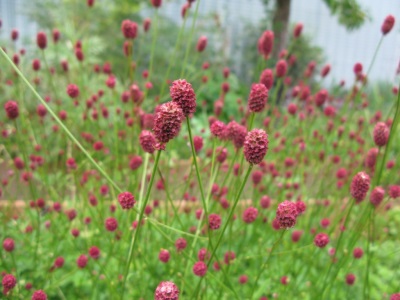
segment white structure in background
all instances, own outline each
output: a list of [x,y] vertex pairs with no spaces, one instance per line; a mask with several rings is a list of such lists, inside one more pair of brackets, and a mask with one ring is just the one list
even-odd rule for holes
[[[349,33],[345,28],[339,25],[335,17],[331,16],[328,9],[322,0],[292,0],[290,19],[291,23],[303,22],[304,26],[304,34],[311,36],[314,43],[324,49],[328,62],[333,66],[329,78],[337,82],[343,79],[347,82],[354,80],[352,71],[354,63],[361,62],[367,68],[373,56],[377,44],[381,36],[380,29],[382,23],[387,14],[392,14],[397,18],[394,30],[385,37],[373,69],[370,75],[371,80],[393,80],[399,62],[400,52],[400,39],[399,35],[400,15],[400,6],[398,1],[388,0],[358,0],[368,12],[371,18],[361,29]],[[197,0],[200,1],[199,11],[200,15],[209,15],[214,12],[218,14],[223,25],[227,29],[228,37],[228,43],[233,47],[233,39],[241,33],[245,22],[256,24],[264,17],[264,9],[260,0]],[[0,17],[3,21],[3,27],[0,31],[0,38],[8,38],[12,28],[16,27],[21,29],[21,36],[33,36],[38,29],[26,17],[21,14],[21,9],[25,0],[0,0]],[[180,15],[181,7],[186,0],[164,0],[161,12],[165,15],[178,22],[182,22]]]

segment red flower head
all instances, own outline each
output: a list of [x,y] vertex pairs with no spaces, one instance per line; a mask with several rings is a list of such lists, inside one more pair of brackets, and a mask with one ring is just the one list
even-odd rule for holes
[[359,75],[362,74],[363,66],[362,64],[358,62],[358,63],[355,64],[353,70],[355,74],[355,75]]
[[203,147],[203,138],[200,136],[194,136],[193,138],[193,142],[196,153],[198,153]]
[[261,37],[259,38],[258,43],[258,50],[260,54],[264,56],[264,58],[268,58],[271,53],[273,48],[274,38],[274,34],[272,31],[266,30],[268,31],[264,31]]
[[47,47],[47,37],[45,33],[43,32],[39,32],[37,35],[37,44],[39,48],[43,50],[44,49]]
[[2,282],[3,290],[4,294],[7,294],[8,292],[9,291],[15,287],[17,282],[15,277],[11,274],[7,274],[3,277]]
[[329,73],[331,68],[332,67],[328,64],[324,66],[321,71],[321,76],[324,77],[326,77]]
[[60,31],[57,29],[53,29],[52,34],[54,44],[55,43],[57,43],[59,41],[60,37]]
[[118,223],[116,219],[111,217],[110,217],[108,218],[107,218],[105,222],[105,226],[106,230],[112,232],[116,230],[118,226]]
[[150,30],[151,23],[151,19],[147,18],[145,20],[144,18],[143,24],[143,28],[145,32],[148,32],[149,28]]
[[264,108],[266,104],[268,97],[268,90],[264,84],[260,83],[258,84],[252,84],[252,85],[248,101],[249,111],[252,112],[261,112]]
[[385,194],[385,190],[381,187],[375,187],[372,191],[370,195],[370,200],[371,204],[375,206],[375,207],[379,206],[379,205],[383,200]]
[[364,252],[363,251],[361,248],[355,248],[353,251],[353,255],[355,259],[360,259],[363,255]]
[[155,115],[153,131],[156,138],[160,143],[167,143],[171,139],[175,138],[179,133],[184,116],[182,110],[177,103],[173,102],[168,102],[159,106]]
[[356,279],[356,278],[354,274],[350,274],[346,275],[346,283],[349,285],[353,285]]
[[382,34],[385,35],[389,33],[392,29],[395,23],[395,19],[394,16],[390,15],[388,15],[385,19],[381,27]]
[[375,144],[379,147],[382,147],[386,145],[387,144],[390,132],[388,127],[385,123],[381,122],[379,122],[374,126],[373,136]]
[[168,250],[164,249],[161,249],[159,253],[159,260],[164,263],[167,263],[168,262],[170,258],[170,254]]
[[4,105],[4,109],[6,113],[8,118],[11,119],[16,119],[19,115],[19,110],[17,102],[10,100],[11,101],[7,101]]
[[207,272],[207,265],[202,261],[198,261],[200,262],[196,262],[193,267],[193,272],[196,276],[203,277]]
[[352,196],[356,201],[356,203],[359,203],[364,200],[369,189],[370,185],[370,177],[364,172],[359,172],[354,176],[352,181],[351,184],[350,191]]
[[142,164],[143,161],[141,156],[137,155],[133,156],[129,163],[129,166],[131,170],[135,170],[139,168]]
[[46,293],[42,290],[38,290],[34,292],[32,296],[31,300],[47,300],[47,296]]
[[18,39],[19,33],[17,29],[12,29],[11,34],[11,38],[14,42],[15,41]]
[[154,136],[150,131],[144,130],[140,133],[139,140],[141,146],[144,151],[151,154],[154,152],[155,148],[156,140]]
[[315,96],[315,102],[316,106],[321,107],[325,102],[328,97],[328,93],[327,90],[323,89],[322,88]]
[[268,136],[263,129],[254,129],[247,133],[244,143],[244,154],[247,161],[251,164],[259,164],[264,158],[267,152],[268,148]]
[[221,224],[221,217],[217,214],[210,214],[208,217],[209,228],[213,230],[216,230],[220,228]]
[[13,239],[11,238],[6,238],[3,242],[3,249],[7,252],[11,252],[13,251],[15,247],[15,243]]
[[298,38],[301,34],[303,29],[303,24],[301,23],[300,23],[296,24],[296,25],[293,32],[293,36],[294,38]]
[[70,84],[67,86],[67,90],[66,90],[68,95],[72,98],[76,98],[78,97],[80,92],[78,86],[74,84]]
[[178,238],[175,243],[175,246],[177,251],[181,251],[185,249],[187,245],[187,241],[183,238]]
[[97,260],[100,256],[100,251],[98,247],[94,246],[92,246],[89,250],[89,256],[93,259]]
[[279,204],[276,213],[276,218],[279,224],[280,228],[282,228],[286,229],[291,228],[296,224],[296,220],[298,213],[298,211],[295,203],[290,201],[285,200],[285,201]]
[[151,0],[151,5],[152,3],[153,7],[158,8],[161,6],[162,2],[162,0]]
[[134,205],[136,202],[134,196],[129,192],[123,192],[118,195],[118,201],[123,209],[131,209]]
[[296,114],[297,110],[297,105],[294,103],[290,103],[287,108],[289,114],[294,115]]
[[261,74],[259,79],[260,83],[264,84],[265,86],[268,90],[271,89],[271,88],[273,84],[273,71],[270,69],[265,69]]
[[258,211],[257,208],[252,207],[248,207],[243,213],[242,218],[244,222],[249,224],[255,221],[258,215]]
[[82,269],[82,268],[86,268],[84,267],[86,266],[88,261],[88,257],[85,255],[83,254],[79,256],[76,262],[78,267]]
[[65,261],[63,257],[59,256],[61,257],[57,257],[54,262],[53,266],[56,268],[60,268],[63,267]]
[[126,39],[132,39],[136,38],[137,34],[137,27],[138,27],[136,23],[130,20],[124,20],[121,25],[121,30],[123,34]]
[[39,71],[41,66],[40,60],[38,59],[34,59],[32,62],[32,69],[35,71]]
[[165,281],[160,283],[157,287],[155,291],[154,299],[157,300],[178,300],[179,298],[179,290],[177,286],[172,282],[168,281]]
[[210,126],[210,130],[212,134],[216,137],[221,138],[224,136],[224,133],[226,126],[224,123],[218,120],[215,120]]
[[317,247],[322,248],[324,248],[329,242],[329,238],[327,234],[323,233],[320,233],[316,235],[314,239],[314,243]]
[[205,36],[201,36],[198,41],[197,43],[197,47],[196,47],[198,52],[203,52],[205,49],[207,45],[207,37]]
[[170,88],[170,95],[173,102],[177,103],[182,110],[185,116],[192,114],[196,111],[196,96],[194,91],[190,83],[183,79],[178,79],[173,82]]
[[279,79],[280,78],[285,76],[287,72],[287,63],[286,61],[282,59],[283,60],[279,60],[276,65],[276,71],[275,69],[276,75]]

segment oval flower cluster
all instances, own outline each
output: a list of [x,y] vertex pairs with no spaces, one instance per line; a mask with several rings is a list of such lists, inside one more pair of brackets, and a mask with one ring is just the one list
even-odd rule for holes
[[286,200],[279,204],[276,213],[276,219],[281,229],[288,229],[294,227],[297,221],[297,216],[306,209],[302,208],[300,212],[298,205],[296,205],[296,203]]
[[[160,144],[165,144],[170,140],[174,138],[179,134],[183,120],[190,114],[195,112],[196,106],[196,96],[190,84],[184,80],[177,80],[172,83],[170,90],[170,94],[172,101],[163,104],[156,108],[156,113],[155,113],[153,130],[155,137]],[[161,149],[165,147],[162,145]]]

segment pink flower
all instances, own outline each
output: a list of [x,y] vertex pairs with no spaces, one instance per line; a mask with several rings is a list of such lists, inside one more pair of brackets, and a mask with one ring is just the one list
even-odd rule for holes
[[329,242],[329,238],[327,234],[323,233],[320,233],[316,235],[314,239],[314,243],[317,247],[322,248],[324,248]]
[[193,272],[196,276],[203,277],[207,272],[207,265],[202,261],[198,261],[200,262],[196,262],[193,267]]
[[173,282],[169,281],[165,281],[160,283],[157,287],[155,291],[154,299],[157,300],[178,300],[179,298],[179,290],[178,288]]

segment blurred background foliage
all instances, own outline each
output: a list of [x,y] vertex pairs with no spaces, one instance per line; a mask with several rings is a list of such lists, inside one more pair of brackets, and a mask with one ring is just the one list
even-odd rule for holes
[[[180,44],[175,48],[181,27],[179,23],[160,14],[157,27],[155,20],[156,11],[150,6],[150,1],[144,0],[97,1],[91,9],[87,9],[86,1],[70,0],[32,0],[26,7],[25,13],[43,30],[50,34],[55,27],[61,31],[61,42],[54,48],[45,50],[47,59],[60,68],[59,61],[66,58],[72,67],[78,65],[73,51],[76,41],[82,41],[86,67],[101,66],[107,62],[111,64],[113,73],[126,89],[129,85],[128,59],[123,55],[123,37],[120,30],[121,23],[125,18],[138,22],[139,30],[138,38],[134,42],[134,59],[136,63],[136,81],[140,81],[140,74],[149,68],[153,34],[156,26],[158,31],[154,55],[155,67],[150,79],[154,87],[147,93],[150,98],[160,98],[160,102],[168,101],[168,89],[164,82],[168,67],[171,63],[169,79],[173,80],[182,76],[182,62],[187,45],[190,49],[188,62],[184,71],[185,77],[196,87],[201,87],[204,74],[208,79],[207,89],[196,89],[198,98],[204,105],[197,115],[201,124],[199,128],[207,127],[205,116],[213,110],[215,101],[221,96],[221,85],[225,80],[221,73],[224,67],[231,67],[232,72],[228,80],[230,87],[229,93],[225,97],[225,103],[221,119],[227,121],[233,118],[240,121],[241,116],[238,110],[239,102],[245,103],[247,99],[243,99],[243,95],[248,95],[251,83],[258,81],[260,72],[265,68],[274,68],[279,50],[286,49],[296,57],[296,61],[289,69],[289,75],[294,82],[300,80],[308,63],[313,60],[321,67],[325,60],[322,48],[313,45],[311,37],[304,34],[293,43],[291,37],[292,27],[287,16],[291,0],[263,0],[266,18],[255,25],[248,22],[244,33],[233,38],[230,51],[226,36],[226,29],[217,14],[203,15],[197,19],[194,35],[191,38],[191,25],[196,2],[192,6],[188,13]],[[354,29],[362,25],[367,16],[358,3],[352,0],[340,1],[323,0],[346,28]],[[257,40],[265,29],[273,29],[275,33],[274,57],[266,61],[261,59],[257,51]],[[195,49],[200,34],[208,37],[208,45],[204,53],[198,53]],[[152,19],[151,29],[147,34],[143,30],[143,19],[148,16]],[[316,78],[310,78],[307,83],[318,88]],[[153,105],[144,103],[143,107],[149,112],[153,110]],[[202,70],[203,62],[209,62],[210,69]]]

